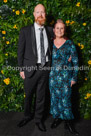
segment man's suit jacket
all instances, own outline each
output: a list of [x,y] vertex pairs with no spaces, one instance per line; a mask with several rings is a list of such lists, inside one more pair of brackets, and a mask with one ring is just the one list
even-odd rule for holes
[[[37,47],[36,42],[35,31],[34,24],[30,26],[23,27],[20,32],[18,46],[18,64],[20,68],[20,71],[24,71],[25,72],[25,76],[28,77],[32,76],[35,70],[31,69],[34,67],[36,68],[37,60]],[[48,53],[47,51],[49,59],[50,61],[51,59],[52,46],[53,42],[53,31],[52,27],[44,26],[45,28],[48,39]]]

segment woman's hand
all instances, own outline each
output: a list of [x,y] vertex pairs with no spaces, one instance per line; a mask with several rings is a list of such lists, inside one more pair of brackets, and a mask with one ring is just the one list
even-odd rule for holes
[[75,81],[71,81],[71,88],[72,86],[73,85],[76,83]]
[[71,56],[71,54],[68,60],[68,62],[71,62],[71,58],[72,60]]

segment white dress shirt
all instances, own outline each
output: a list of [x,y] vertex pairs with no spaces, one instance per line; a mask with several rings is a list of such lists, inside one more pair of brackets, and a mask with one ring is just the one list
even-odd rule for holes
[[[44,28],[43,30],[44,42],[45,55],[46,55],[48,48],[48,40],[45,28],[44,27],[45,26],[41,26],[41,27],[35,22],[34,24],[35,30],[36,40],[37,48],[37,52],[38,58],[37,63],[41,63],[41,52],[40,39],[40,32],[39,28]],[[46,56],[46,62],[48,62],[48,56]]]

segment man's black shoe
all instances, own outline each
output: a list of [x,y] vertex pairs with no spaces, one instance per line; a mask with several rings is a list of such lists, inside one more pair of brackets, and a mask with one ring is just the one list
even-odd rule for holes
[[28,122],[32,120],[32,118],[25,118],[21,120],[17,125],[18,127],[22,127],[28,123]]
[[40,131],[44,131],[45,133],[46,129],[43,123],[41,121],[40,123],[36,123],[36,125]]
[[57,127],[61,122],[61,119],[56,118],[56,120],[55,118],[52,124],[51,125],[52,130],[53,129]]

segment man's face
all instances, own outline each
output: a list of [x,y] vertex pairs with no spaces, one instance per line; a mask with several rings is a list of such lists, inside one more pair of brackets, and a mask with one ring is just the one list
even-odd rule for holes
[[37,5],[34,10],[34,13],[33,14],[35,18],[35,22],[40,25],[44,25],[46,20],[46,16],[45,9],[42,5]]

